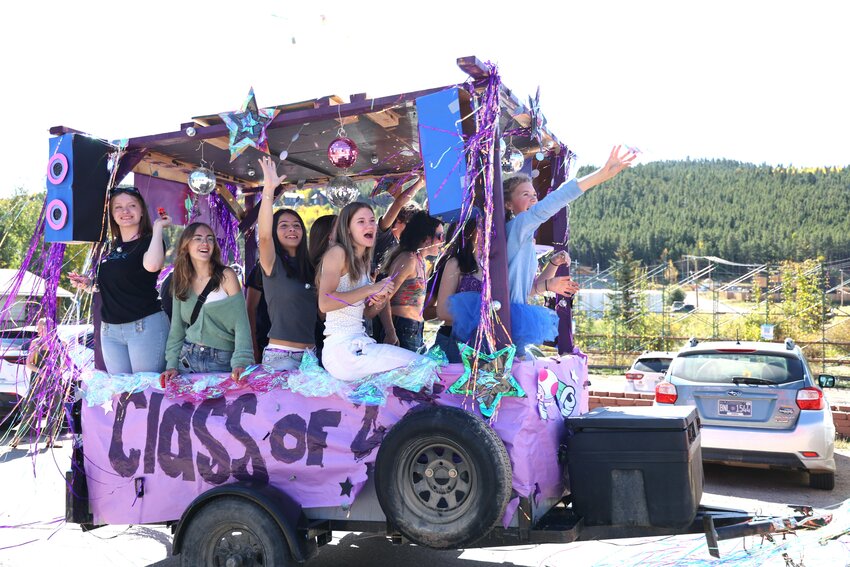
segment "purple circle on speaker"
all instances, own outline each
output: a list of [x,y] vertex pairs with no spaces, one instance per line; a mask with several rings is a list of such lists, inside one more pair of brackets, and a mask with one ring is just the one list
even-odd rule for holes
[[56,185],[60,184],[66,178],[69,169],[67,157],[64,154],[56,152],[49,160],[47,171],[47,177],[51,184]]
[[60,199],[53,199],[48,203],[46,212],[47,222],[49,226],[52,230],[61,230],[67,224],[68,216],[67,206]]

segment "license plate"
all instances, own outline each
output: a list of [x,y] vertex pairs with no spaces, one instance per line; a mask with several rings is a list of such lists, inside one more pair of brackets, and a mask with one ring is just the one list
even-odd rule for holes
[[718,413],[720,416],[733,417],[752,417],[752,401],[736,400],[718,400]]

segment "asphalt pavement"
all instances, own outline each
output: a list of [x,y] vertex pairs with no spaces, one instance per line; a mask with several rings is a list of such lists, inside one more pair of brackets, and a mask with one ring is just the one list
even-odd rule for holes
[[[0,514],[0,566],[61,565],[65,567],[111,567],[115,566],[176,567],[180,559],[171,556],[171,530],[157,526],[107,526],[88,532],[64,522],[64,473],[70,461],[71,441],[65,437],[60,448],[49,450],[41,444],[16,448],[0,447],[0,486],[4,486]],[[850,557],[850,538],[844,544],[803,546],[802,539],[791,538],[773,543],[754,538],[722,542],[723,561],[710,563],[704,536],[694,535],[628,540],[581,542],[565,545],[546,545],[448,551],[435,551],[411,545],[394,546],[384,538],[373,534],[353,533],[336,533],[334,538],[307,567],[401,565],[408,567],[431,567],[436,564],[452,567],[539,566],[689,565],[787,565],[778,552],[787,551],[795,560],[805,558],[805,566],[838,565],[834,557]],[[850,451],[840,456],[836,490],[829,493],[806,488],[802,476],[777,472],[707,467],[704,503],[779,514],[787,513],[784,503],[824,506],[850,499]],[[758,563],[741,563],[747,561],[758,559]],[[849,513],[846,522],[850,529]]]

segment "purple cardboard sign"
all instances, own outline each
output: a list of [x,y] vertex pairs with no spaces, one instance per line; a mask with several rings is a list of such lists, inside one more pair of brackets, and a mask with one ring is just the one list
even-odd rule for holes
[[[367,479],[367,465],[374,463],[382,436],[412,408],[424,403],[460,407],[478,415],[477,403],[469,397],[443,391],[461,375],[462,365],[449,365],[441,371],[442,389],[438,383],[431,397],[395,388],[384,406],[357,406],[336,396],[310,398],[281,389],[259,394],[246,389],[197,403],[167,399],[163,393],[149,389],[138,393],[116,395],[108,407],[83,405],[83,431],[90,504],[95,524],[141,524],[177,520],[195,497],[216,486],[241,480],[273,484],[306,508],[351,505]],[[504,398],[491,425],[506,445],[513,469],[513,489],[522,497],[557,497],[564,493],[562,470],[556,455],[564,436],[563,413],[577,415],[587,411],[586,361],[578,355],[560,358],[515,363],[513,374],[527,394],[526,398]],[[558,405],[558,397],[538,396],[538,375],[546,367],[574,394],[565,405]],[[542,419],[538,402],[548,406],[547,419]],[[137,495],[136,485],[144,477],[144,495]],[[515,507],[510,507],[506,516],[512,516]]]

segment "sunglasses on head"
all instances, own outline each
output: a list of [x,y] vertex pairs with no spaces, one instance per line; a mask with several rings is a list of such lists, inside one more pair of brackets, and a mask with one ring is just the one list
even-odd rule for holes
[[137,187],[129,186],[120,186],[118,187],[114,187],[110,192],[110,197],[123,193],[129,194],[135,196],[141,197],[141,194]]

